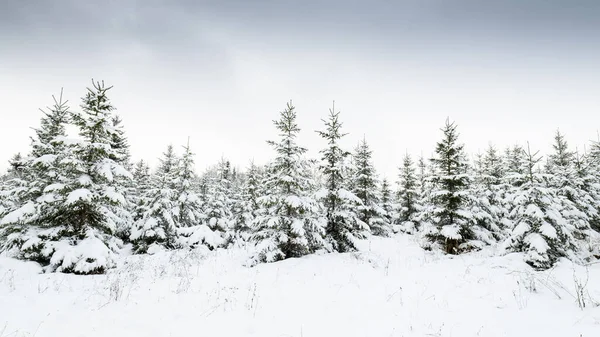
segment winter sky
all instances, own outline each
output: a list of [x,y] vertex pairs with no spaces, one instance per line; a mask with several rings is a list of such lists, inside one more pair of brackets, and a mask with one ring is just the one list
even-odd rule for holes
[[261,164],[274,155],[265,140],[277,138],[271,122],[291,98],[297,108],[301,134],[299,142],[310,149],[309,155],[315,157],[324,143],[314,131],[320,128],[334,99],[348,136],[344,140],[349,150],[364,136],[371,145],[378,170],[392,179],[404,153],[431,155],[446,116],[458,122],[461,138],[470,154],[484,149],[490,141],[501,147],[518,142],[546,152],[550,148],[554,131],[560,127],[572,145],[582,149],[589,140],[595,139],[600,123],[600,1],[528,0],[483,1],[479,0],[317,1],[309,0],[235,1],[155,1],[1,0],[0,5],[0,96],[1,100],[0,169],[14,152],[27,151],[32,127],[37,127],[41,114],[37,109],[49,105],[62,86],[73,110],[79,108],[80,98],[93,77],[115,86],[110,95],[124,122],[135,159],[144,158],[154,163],[167,144],[184,145],[189,135],[199,171],[225,156],[242,168],[252,159]]

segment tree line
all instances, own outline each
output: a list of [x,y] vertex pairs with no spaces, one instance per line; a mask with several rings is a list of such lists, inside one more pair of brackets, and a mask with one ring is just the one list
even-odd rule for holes
[[[399,233],[414,235],[424,249],[459,254],[496,244],[500,253],[521,252],[526,262],[536,269],[547,269],[563,257],[576,262],[588,261],[600,256],[600,142],[592,142],[589,153],[580,154],[570,149],[564,136],[557,130],[553,144],[553,152],[543,160],[537,151],[518,145],[500,151],[491,145],[471,161],[460,141],[456,123],[446,120],[432,158],[413,158],[406,153],[401,159],[397,181],[380,180],[372,161],[372,151],[364,138],[352,152],[342,148],[340,141],[345,135],[339,111],[331,107],[319,133],[325,144],[318,159],[306,158],[307,149],[296,142],[299,131],[296,108],[289,102],[273,122],[279,138],[267,142],[273,149],[273,159],[265,165],[250,164],[241,171],[224,158],[201,174],[195,173],[194,154],[188,143],[179,149],[168,144],[154,170],[143,160],[132,162],[123,122],[108,98],[109,86],[93,80],[77,111],[71,109],[61,95],[43,113],[27,155],[17,154],[10,159],[8,171],[0,179],[0,251],[4,254],[40,263],[48,271],[88,274],[102,273],[116,265],[118,255],[127,246],[136,254],[150,254],[165,249],[224,249],[237,246],[251,247],[250,266],[320,252],[351,252],[357,250],[357,241],[372,236],[389,236]],[[76,127],[79,137],[71,138],[66,131],[68,125]]]

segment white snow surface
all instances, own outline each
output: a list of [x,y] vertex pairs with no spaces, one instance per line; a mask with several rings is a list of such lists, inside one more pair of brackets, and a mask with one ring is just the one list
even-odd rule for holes
[[[600,307],[594,306],[591,299],[600,300],[600,264],[592,264],[587,270],[562,259],[552,270],[537,272],[527,266],[519,254],[496,256],[493,247],[460,256],[448,256],[422,250],[411,236],[400,234],[391,238],[373,238],[359,242],[361,251],[357,253],[313,255],[249,268],[242,265],[252,251],[239,248],[209,252],[205,250],[155,251],[153,255],[127,256],[124,249],[116,268],[104,275],[40,274],[41,268],[35,263],[0,257],[0,336],[68,337],[73,336],[245,336],[264,337],[287,336],[310,337],[353,336],[526,337],[536,336],[555,337],[576,336],[591,337],[600,336]],[[589,277],[586,293],[588,306],[580,310],[575,299],[575,278],[584,281]]]

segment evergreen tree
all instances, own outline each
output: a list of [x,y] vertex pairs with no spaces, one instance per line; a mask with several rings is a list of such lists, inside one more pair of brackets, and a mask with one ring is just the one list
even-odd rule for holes
[[262,175],[259,168],[252,162],[251,162],[246,174],[246,178],[243,183],[239,197],[235,201],[233,212],[234,220],[234,241],[245,242],[249,240],[252,227],[252,224],[256,218],[259,207],[258,199],[261,193],[261,185]]
[[3,177],[2,186],[0,186],[0,216],[4,215],[21,207],[26,200],[29,189],[29,183],[33,180],[28,175],[29,168],[28,168],[26,159],[19,153],[16,153],[9,161],[9,168],[5,176]]
[[179,227],[191,227],[201,223],[204,216],[202,215],[201,210],[202,205],[199,198],[191,188],[192,182],[195,177],[194,168],[194,163],[193,154],[188,144],[184,148],[184,152],[179,164],[176,168],[176,186],[177,195],[176,200],[178,203],[177,207]]
[[207,224],[211,230],[220,232],[225,236],[231,229],[230,223],[232,218],[231,209],[232,202],[230,198],[231,192],[231,184],[232,174],[230,162],[222,158],[216,169],[209,178],[206,195],[206,201],[204,205],[204,212],[206,216]]
[[[415,173],[415,168],[411,157],[408,153],[404,155],[402,167],[400,167],[399,180],[398,200],[399,204],[397,223],[401,231],[412,233],[418,230],[418,222],[416,221],[416,217],[419,211],[419,190],[418,192],[419,182]],[[423,172],[422,174],[423,184],[425,179],[425,170],[424,163],[422,160],[419,165],[424,165],[420,168]]]
[[[504,199],[505,187],[502,182],[504,174],[502,161],[495,148],[490,144],[483,156],[480,154],[475,162],[475,170],[474,175],[471,179],[470,191],[468,203],[473,217],[474,230],[483,229],[483,231],[479,231],[478,235],[485,242],[490,244],[498,240],[504,236],[503,230],[500,226],[502,222],[507,216],[508,212],[504,204]],[[511,226],[506,223],[502,226]]]
[[[590,235],[590,224],[598,215],[593,198],[588,187],[591,187],[584,181],[588,179],[585,168],[577,158],[575,152],[569,150],[567,142],[562,134],[557,130],[554,138],[555,142],[553,145],[554,152],[549,156],[546,168],[546,172],[549,176],[549,187],[555,190],[559,198],[561,213],[566,222],[566,226],[565,231],[569,231],[574,238],[578,240],[586,240],[588,235]],[[574,164],[579,161],[577,170]]]
[[7,247],[17,247],[24,240],[23,236],[29,226],[35,227],[38,223],[43,222],[39,209],[42,201],[37,199],[41,197],[46,188],[52,189],[55,183],[60,183],[59,163],[64,156],[64,146],[63,142],[66,135],[65,125],[68,121],[69,109],[67,105],[67,101],[63,101],[62,90],[59,98],[53,97],[54,105],[46,110],[39,109],[43,115],[40,122],[40,127],[35,129],[35,136],[31,138],[31,154],[26,158],[19,153],[12,157],[9,163],[9,169],[0,196],[0,217],[12,212],[12,216],[2,220],[5,224],[4,230],[0,231],[0,239],[3,235],[8,241]]
[[518,178],[519,183],[513,194],[513,208],[510,215],[515,225],[506,242],[506,247],[512,251],[524,252],[526,262],[534,267],[542,269],[551,267],[559,257],[566,256],[571,249],[573,241],[568,232],[564,230],[567,224],[560,211],[560,203],[554,190],[545,186],[548,176],[541,173],[535,169],[541,159],[537,152],[533,153],[529,149],[524,153],[520,171],[524,173]]
[[380,194],[381,196],[381,206],[385,212],[385,221],[390,224],[394,223],[393,222],[394,206],[394,196],[389,183],[385,177],[382,181]]
[[[425,158],[421,155],[417,162],[417,169],[416,173],[417,181],[416,205],[417,212],[414,216],[414,223],[418,224],[419,230],[421,229],[421,225],[431,217],[433,210],[433,205],[430,201],[433,185],[430,178],[435,171],[434,165],[427,165]],[[398,205],[397,209],[400,209],[400,205]],[[399,224],[399,220],[395,221]],[[397,219],[399,219],[399,212],[398,215]]]
[[521,178],[525,176],[524,175],[522,164],[525,159],[523,154],[525,153],[524,149],[519,145],[515,145],[511,148],[507,148],[505,152],[505,170],[505,177],[507,184],[514,186],[519,186],[522,182]]
[[179,159],[175,153],[172,145],[169,145],[159,161],[159,165],[157,171],[151,178],[148,190],[142,197],[147,203],[142,213],[132,227],[130,239],[134,245],[134,251],[138,253],[146,253],[150,246],[157,245],[172,249],[177,247],[177,232],[176,232],[178,216],[176,208],[177,185],[176,187],[177,169],[179,163]]
[[35,200],[30,200],[20,209],[5,216],[3,222],[24,222],[23,215],[27,213],[36,215],[26,222],[33,223],[8,241],[9,245],[18,249],[20,257],[37,261],[47,266],[52,270],[85,274],[92,273],[101,273],[114,265],[115,252],[119,244],[115,236],[118,230],[128,227],[131,221],[119,177],[131,178],[131,174],[123,167],[110,158],[116,154],[111,142],[113,136],[112,119],[114,109],[107,96],[107,91],[112,87],[105,87],[104,83],[94,82],[93,88],[89,88],[81,106],[82,112],[70,113],[70,119],[79,129],[80,140],[67,146],[58,164],[56,182],[43,189],[43,194]]
[[466,171],[467,167],[464,151],[464,145],[458,143],[458,134],[455,124],[446,119],[446,124],[442,129],[444,136],[442,141],[437,143],[436,150],[436,156],[430,160],[436,171],[431,178],[433,189],[431,193],[432,213],[428,220],[433,227],[429,227],[425,233],[429,240],[442,246],[445,252],[451,254],[456,254],[467,247],[463,246],[475,237],[471,225],[471,215],[467,209],[468,187],[469,179]]
[[372,153],[365,139],[356,148],[354,156],[354,168],[353,187],[352,191],[358,198],[361,202],[357,204],[357,211],[359,219],[368,225],[372,234],[379,236],[389,236],[391,231],[391,225],[386,219],[386,212],[380,205],[380,199],[378,193],[378,183],[375,170],[371,159]]
[[[586,180],[589,185],[587,189],[594,200],[596,212],[600,214],[600,140],[600,136],[598,140],[591,143],[590,151],[581,162],[581,167],[585,167],[588,174]],[[600,220],[594,217],[590,224],[595,231],[600,233]]]
[[151,180],[152,176],[150,172],[150,167],[144,160],[140,160],[134,165],[133,176],[133,184],[135,187],[131,192],[130,198],[133,209],[133,220],[134,222],[139,220],[147,210],[148,205],[150,201],[147,197],[151,186]]
[[179,238],[179,245],[185,247],[190,247],[195,248],[199,246],[204,246],[211,250],[215,249],[223,244],[223,233],[214,231],[206,223],[206,217],[203,213],[203,207],[201,197],[192,189],[192,183],[195,179],[194,164],[193,154],[188,144],[184,148],[184,153],[175,170],[175,207],[173,211],[176,217],[175,224]]
[[368,233],[368,225],[358,218],[353,206],[361,201],[354,194],[347,189],[347,157],[349,153],[340,148],[339,141],[345,134],[341,133],[342,124],[339,120],[339,112],[335,112],[335,108],[331,108],[328,120],[322,120],[325,124],[325,131],[317,131],[328,143],[328,147],[321,151],[322,157],[321,169],[323,173],[325,184],[321,197],[326,214],[326,239],[333,250],[340,252],[357,251],[356,245],[357,239],[365,238]]
[[280,140],[267,142],[275,149],[276,156],[265,178],[265,194],[258,199],[260,209],[253,224],[254,230],[253,238],[257,243],[257,252],[253,259],[257,262],[270,262],[292,257],[299,257],[313,252],[323,247],[323,224],[318,215],[318,204],[310,194],[310,177],[307,163],[302,157],[307,150],[296,143],[296,139],[300,129],[296,122],[297,115],[294,107],[290,102],[280,114],[280,118],[273,122],[279,133]]
[[[599,212],[600,203],[597,201],[600,200],[600,184],[598,179],[593,172],[597,172],[588,156],[582,156],[576,152],[574,162],[574,178],[573,185],[579,195],[575,196],[575,203],[580,210],[586,214],[590,229],[600,232],[600,210]],[[597,236],[597,234],[589,233],[590,235]],[[600,246],[595,248],[600,250]]]

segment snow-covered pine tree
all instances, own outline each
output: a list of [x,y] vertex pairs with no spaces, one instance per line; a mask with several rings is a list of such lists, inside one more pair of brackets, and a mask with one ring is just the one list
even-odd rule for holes
[[[595,201],[596,208],[600,214],[600,134],[597,141],[592,141],[589,152],[584,156],[585,160],[582,164],[587,167],[591,176],[588,181],[590,182],[590,186],[589,191],[591,195]],[[591,222],[591,226],[596,232],[600,233],[600,218]]]
[[[9,168],[3,179],[2,184],[0,187],[0,216],[6,215],[8,213],[20,208],[27,199],[27,195],[29,190],[29,183],[33,180],[29,176],[29,169],[27,161],[19,152],[18,154],[13,155],[9,161]],[[1,222],[0,227],[2,227]]]
[[385,210],[381,207],[376,172],[372,162],[372,153],[364,137],[356,149],[353,157],[354,161],[352,192],[362,201],[356,205],[358,216],[360,220],[368,225],[372,234],[378,236],[389,236],[391,233],[391,224],[387,221]]
[[166,248],[172,249],[177,247],[177,232],[176,232],[178,216],[176,209],[176,204],[177,188],[176,184],[177,174],[177,168],[179,164],[179,159],[175,153],[173,146],[169,145],[159,160],[159,165],[155,174],[151,176],[150,184],[146,192],[142,197],[147,203],[142,214],[137,220],[132,227],[130,238],[134,245],[134,251],[137,253],[146,253],[150,247],[157,245]]
[[447,119],[445,125],[442,129],[443,135],[442,141],[437,143],[435,154],[431,161],[436,170],[431,179],[433,187],[431,194],[431,201],[433,206],[432,213],[428,220],[427,228],[424,233],[429,240],[440,245],[447,254],[457,254],[466,249],[469,241],[475,238],[471,227],[472,217],[467,207],[469,178],[466,171],[467,165],[464,150],[464,145],[458,143],[458,134],[456,125]]
[[[220,232],[223,237],[232,234],[231,222],[232,218],[231,184],[232,174],[230,161],[222,158],[218,164],[214,172],[210,172],[206,195],[206,201],[204,204],[204,212],[207,225],[212,231]],[[231,237],[226,239],[231,240]]]
[[573,184],[580,194],[576,204],[587,216],[587,220],[591,229],[584,233],[588,240],[584,240],[581,247],[582,251],[591,252],[597,257],[600,256],[600,213],[599,209],[600,205],[600,185],[598,179],[594,174],[594,167],[587,156],[583,156],[576,152],[574,162],[574,180]]
[[352,192],[347,189],[348,179],[346,175],[347,157],[350,153],[340,148],[339,141],[345,134],[341,132],[342,124],[339,120],[339,115],[334,106],[330,111],[328,120],[322,120],[325,124],[325,131],[317,131],[327,142],[327,147],[320,151],[322,158],[321,168],[325,182],[323,191],[319,193],[325,210],[326,222],[326,239],[333,250],[339,252],[357,251],[357,240],[366,237],[369,232],[368,225],[359,219],[353,206],[361,201]]
[[253,222],[256,217],[259,208],[258,199],[261,192],[261,186],[262,174],[260,168],[251,162],[245,176],[239,196],[235,201],[233,209],[233,213],[234,221],[233,226],[234,238],[234,242],[245,242],[249,241]]
[[133,220],[134,222],[139,220],[147,210],[148,204],[149,204],[148,193],[151,186],[151,180],[152,176],[150,172],[150,167],[144,160],[140,160],[134,165],[133,172],[133,183],[135,187],[131,192],[130,198],[133,209]]
[[[505,190],[502,180],[504,175],[502,160],[494,146],[490,144],[486,150],[485,155],[479,155],[475,162],[475,168],[471,180],[469,198],[468,203],[470,207],[470,211],[473,215],[474,226],[473,229],[478,232],[476,236],[489,245],[505,236],[502,227],[511,225],[507,223],[501,224],[509,213],[504,204],[504,194]],[[478,231],[479,228],[485,229],[482,231]]]
[[504,245],[509,251],[525,252],[525,261],[536,268],[543,269],[551,267],[560,256],[567,256],[574,246],[572,237],[569,237],[569,232],[565,231],[566,221],[561,215],[560,202],[554,190],[546,186],[547,175],[540,173],[536,168],[541,159],[538,152],[532,153],[529,148],[522,157],[520,173],[512,178],[517,182],[512,201],[513,207],[510,216],[515,225]]
[[382,180],[380,193],[381,199],[381,206],[385,212],[385,219],[388,224],[393,224],[394,206],[395,203],[394,196],[389,182],[386,177]]
[[522,177],[524,173],[522,164],[525,159],[524,156],[525,150],[521,146],[517,144],[510,148],[510,147],[506,149],[504,159],[504,168],[506,183],[512,186],[517,186],[522,183]]
[[0,195],[0,216],[13,212],[10,217],[0,220],[0,227],[5,227],[0,232],[0,242],[6,241],[5,248],[16,248],[20,256],[27,258],[20,249],[28,228],[38,226],[44,222],[43,217],[48,215],[39,212],[43,200],[37,200],[43,195],[46,188],[52,189],[55,183],[60,183],[59,161],[64,157],[64,146],[63,142],[66,135],[65,126],[68,121],[69,109],[67,105],[67,101],[63,101],[62,89],[58,99],[53,95],[54,105],[44,110],[40,109],[43,115],[40,122],[40,127],[35,129],[35,137],[31,138],[31,151],[27,159],[19,154],[14,155],[9,162],[10,167]]
[[271,164],[264,181],[264,194],[258,200],[260,209],[253,223],[254,233],[252,237],[257,243],[255,256],[253,258],[254,262],[271,262],[292,257],[298,257],[312,253],[324,246],[324,225],[318,214],[318,204],[312,197],[310,193],[311,184],[307,161],[302,156],[307,150],[296,143],[296,139],[300,129],[296,122],[297,114],[293,105],[290,101],[284,110],[280,112],[280,119],[272,121],[279,133],[279,141],[267,141],[276,151],[275,159]]
[[177,201],[178,221],[178,226],[183,228],[196,226],[198,224],[202,222],[204,217],[201,211],[201,204],[200,200],[194,191],[192,190],[191,185],[195,177],[194,168],[194,155],[189,145],[184,146],[184,152],[176,169],[176,179],[175,186],[178,194],[175,199]]
[[[12,242],[19,248],[21,257],[34,260],[48,266],[48,270],[84,274],[101,273],[114,265],[115,254],[120,242],[115,236],[118,229],[129,227],[131,218],[126,209],[126,203],[119,177],[131,177],[130,172],[110,158],[116,154],[111,145],[113,134],[112,120],[114,108],[110,102],[106,92],[112,87],[105,87],[103,82],[93,82],[93,88],[89,88],[81,106],[82,112],[70,113],[70,119],[74,125],[78,127],[80,139],[66,147],[64,155],[58,162],[56,182],[44,188],[43,193],[36,201],[31,201],[23,207],[35,207],[35,226],[30,226]],[[2,221],[8,221],[19,218],[19,214],[11,213],[4,217]]]
[[[399,176],[397,197],[398,201],[398,216],[396,220],[396,224],[399,230],[408,233],[414,233],[419,229],[419,224],[416,218],[420,209],[419,206],[419,193],[418,188],[420,184],[418,178],[415,174],[414,164],[410,155],[408,153],[403,156],[403,163],[399,170]],[[424,161],[420,162],[422,173],[423,184],[425,181],[425,172]]]
[[548,158],[545,172],[549,174],[549,187],[555,190],[559,198],[561,213],[566,222],[564,230],[570,232],[574,239],[579,240],[579,243],[585,242],[590,234],[590,220],[598,217],[598,215],[593,198],[589,191],[584,180],[585,174],[585,168],[580,165],[578,170],[575,168],[576,156],[575,152],[569,150],[567,142],[562,134],[557,129],[554,139],[553,147],[554,151]]
[[[418,224],[419,229],[421,229],[421,225],[431,217],[434,207],[430,201],[433,185],[430,178],[435,172],[435,165],[429,165],[422,154],[417,161],[417,168],[416,172],[417,182],[417,193],[416,204],[417,212],[414,216],[414,222]],[[399,203],[396,208],[400,209]],[[395,223],[399,223],[397,219]]]
[[175,175],[175,207],[173,211],[176,217],[175,223],[179,240],[178,245],[182,247],[196,248],[202,246],[206,247],[211,250],[215,249],[223,244],[224,237],[222,233],[211,229],[206,222],[206,217],[203,212],[203,207],[201,198],[191,186],[196,177],[194,170],[194,155],[191,150],[188,141],[188,145],[184,146],[184,153],[176,168]]

